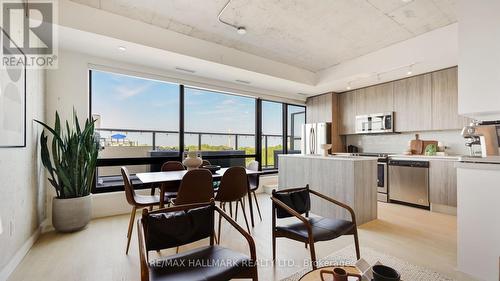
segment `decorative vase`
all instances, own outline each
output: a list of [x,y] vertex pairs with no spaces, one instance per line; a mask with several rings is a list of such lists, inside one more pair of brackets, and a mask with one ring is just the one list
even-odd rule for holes
[[201,153],[200,153],[196,151],[189,151],[191,152],[187,152],[187,154],[184,160],[183,161],[183,165],[187,167],[187,170],[190,170],[195,169],[201,166],[203,162],[203,161],[201,157]]
[[83,197],[72,198],[66,199],[62,199],[54,197],[52,203],[52,223],[56,231],[63,232],[73,232],[84,228],[88,224],[91,219],[91,214],[92,198],[90,194]]
[[329,152],[328,154],[328,150],[332,148],[332,144],[321,144],[322,154],[322,156],[326,156],[324,157],[328,156]]

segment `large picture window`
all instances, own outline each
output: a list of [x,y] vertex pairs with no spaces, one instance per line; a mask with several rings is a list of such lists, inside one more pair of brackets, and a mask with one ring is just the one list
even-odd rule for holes
[[104,148],[99,156],[104,158],[117,157],[147,157],[152,150],[165,150],[178,153],[179,149],[179,85],[153,80],[100,71],[91,71],[92,115],[98,121],[98,131]]
[[267,101],[262,101],[262,168],[277,168],[277,155],[283,154],[283,105],[282,103]]
[[[184,113],[185,131],[184,138],[186,151],[192,150],[201,151],[202,155],[206,157],[213,157],[208,159],[213,164],[237,166],[242,166],[255,158],[250,157],[246,158],[237,156],[242,156],[246,155],[255,156],[255,107],[256,99],[228,94],[186,87],[184,91],[185,107]],[[212,158],[218,156],[226,156],[223,158]]]
[[[277,155],[285,153],[300,153],[300,127],[305,121],[305,107],[215,91],[195,88],[169,82],[96,70],[89,70],[90,92],[89,96],[91,108],[90,115],[97,120],[96,128],[103,150],[99,152],[98,166],[93,193],[123,190],[123,184],[120,174],[120,166],[127,166],[132,174],[132,181],[140,187],[140,183],[134,174],[140,172],[158,171],[165,161],[181,161],[185,151],[201,151],[203,158],[214,164],[225,167],[236,166],[244,166],[254,159],[260,161],[263,169],[277,169]],[[283,128],[289,128],[286,137]],[[255,127],[261,123],[259,130]]]

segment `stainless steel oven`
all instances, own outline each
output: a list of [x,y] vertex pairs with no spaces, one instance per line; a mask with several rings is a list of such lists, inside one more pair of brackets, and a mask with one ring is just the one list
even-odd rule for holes
[[377,157],[377,201],[388,202],[389,200],[388,196],[389,188],[388,167],[387,163],[388,163],[388,153],[359,153],[355,155],[367,157]]
[[387,112],[385,113],[381,113],[364,115],[360,115],[356,116],[356,133],[362,134],[377,133],[389,133],[394,132],[393,112]]
[[379,158],[379,162],[377,164],[377,193],[378,191],[377,197],[378,201],[388,202],[388,175],[387,162],[381,162]]

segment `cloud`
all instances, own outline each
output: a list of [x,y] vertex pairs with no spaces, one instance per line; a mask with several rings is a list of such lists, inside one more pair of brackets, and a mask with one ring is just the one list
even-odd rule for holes
[[231,99],[229,98],[224,100],[220,103],[223,105],[233,105],[237,103],[234,99]]
[[152,85],[151,83],[145,83],[140,85],[134,86],[126,85],[128,86],[120,85],[115,87],[114,90],[120,99],[125,99],[133,97],[142,94],[148,90]]

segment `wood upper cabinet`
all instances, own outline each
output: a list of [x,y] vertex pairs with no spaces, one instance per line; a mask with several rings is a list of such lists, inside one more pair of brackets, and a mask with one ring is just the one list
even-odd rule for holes
[[393,82],[394,88],[395,130],[399,132],[412,131],[419,131],[432,130],[432,74],[425,74]]
[[331,122],[332,122],[332,93],[327,93],[329,94],[325,94],[308,98],[306,102],[307,110],[307,123]]
[[395,132],[404,132],[460,129],[472,120],[458,115],[458,102],[457,67],[456,67],[416,76],[339,94],[340,117],[341,121],[340,131],[342,135],[355,133],[355,115],[374,114],[394,111]]
[[452,68],[439,71],[432,73],[432,129],[436,130],[455,129],[460,129],[469,123],[470,119],[458,115],[458,76],[457,67]]
[[438,204],[456,207],[457,205],[457,175],[455,165],[455,161],[437,160],[430,160],[429,163],[429,182],[430,202],[434,204]]
[[356,115],[360,115],[369,114],[390,112],[393,111],[394,104],[393,95],[393,83],[387,83],[378,85],[361,89],[355,91],[356,99]]
[[355,121],[356,111],[355,96],[354,91],[344,92],[346,93],[339,94],[338,98],[340,115],[340,122],[339,126],[340,130],[340,134],[344,135],[349,134],[355,134]]

